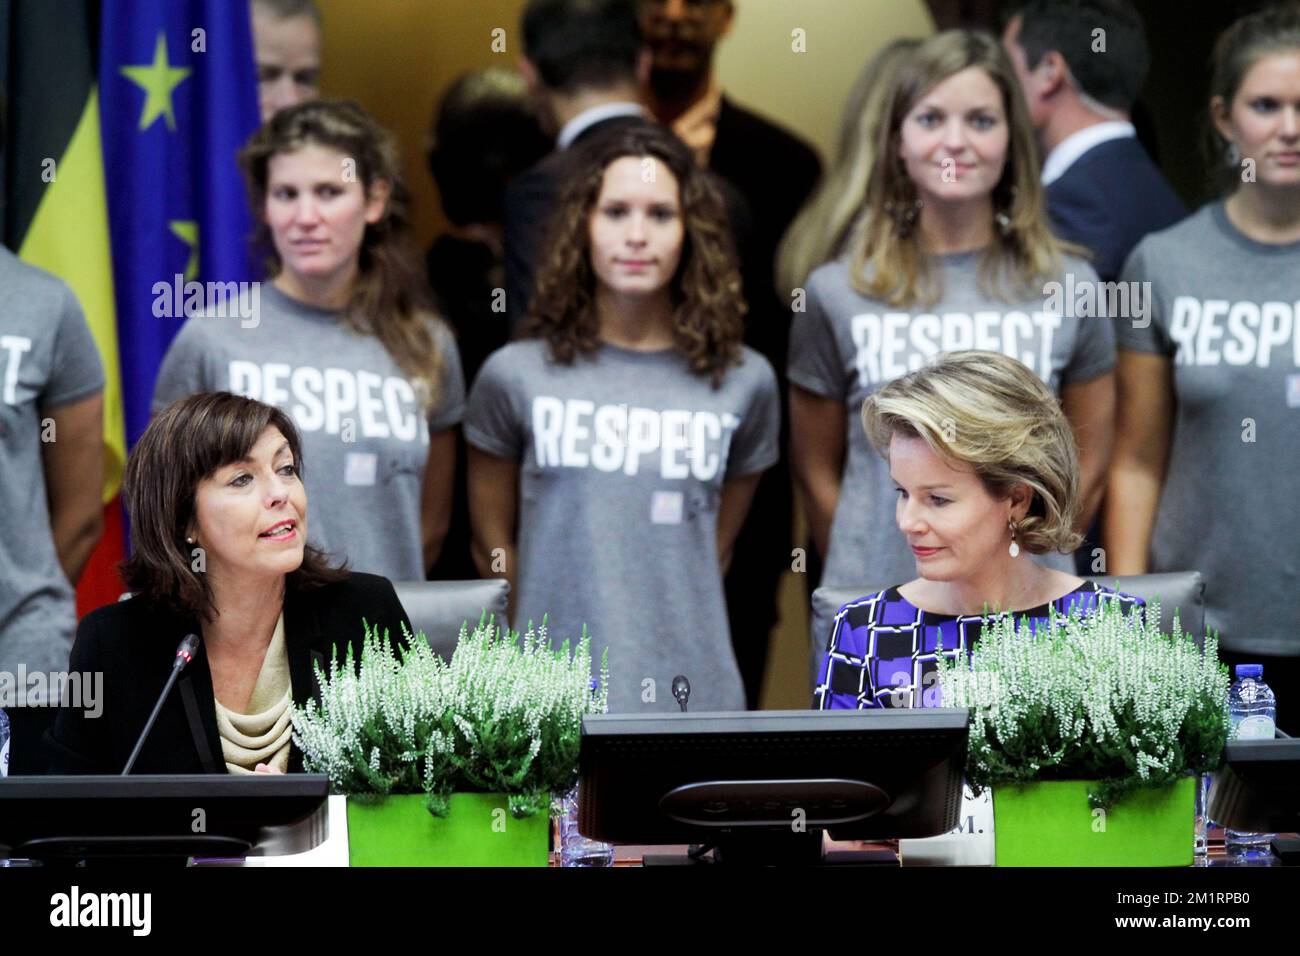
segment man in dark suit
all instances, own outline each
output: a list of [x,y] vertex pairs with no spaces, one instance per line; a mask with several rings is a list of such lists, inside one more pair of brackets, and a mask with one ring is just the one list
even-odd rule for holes
[[1169,227],[1187,214],[1184,206],[1137,139],[1130,115],[1146,75],[1148,60],[1142,19],[1125,0],[1032,0],[1019,8],[1006,25],[1002,39],[1017,73],[1045,159],[1043,173],[1049,216],[1058,235],[1088,248],[1101,281],[1116,280],[1129,253],[1145,234]]
[[506,282],[506,309],[512,330],[517,331],[525,314],[549,217],[556,205],[573,159],[571,147],[602,129],[650,118],[640,102],[640,88],[650,63],[643,46],[633,0],[530,0],[522,15],[523,55],[520,67],[555,139],[556,150],[512,181],[503,199]]
[[[1137,138],[1130,115],[1145,78],[1148,60],[1142,19],[1126,0],[1029,0],[1008,20],[1002,38],[1018,77],[1045,158],[1043,172],[1048,215],[1058,236],[1081,245],[1092,253],[1092,263],[1102,283],[1116,281],[1129,254],[1146,234],[1167,228],[1186,216],[1186,210]],[[1099,524],[1094,521],[1075,557],[1078,574],[1105,573],[1105,560],[1098,561]]]
[[[769,358],[784,394],[792,290],[775,290],[774,258],[782,236],[816,184],[822,168],[814,149],[786,130],[735,103],[721,91],[712,67],[716,44],[729,31],[736,15],[733,0],[639,0],[642,27],[653,56],[646,97],[654,114],[694,150],[698,161],[732,186],[750,212],[750,229],[741,250],[744,291],[749,306],[745,342]],[[751,709],[758,706],[770,632],[776,621],[777,582],[791,563],[792,484],[785,452],[787,443],[783,420],[780,461],[762,477],[747,519],[739,534],[726,583],[732,637]]]

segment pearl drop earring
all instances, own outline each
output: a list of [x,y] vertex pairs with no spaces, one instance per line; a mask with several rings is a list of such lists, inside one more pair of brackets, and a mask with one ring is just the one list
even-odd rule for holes
[[1020,548],[1015,539],[1016,531],[1015,522],[1009,521],[1009,526],[1011,533],[1011,541],[1008,549],[1009,555],[1013,558],[1017,557],[1020,553]]

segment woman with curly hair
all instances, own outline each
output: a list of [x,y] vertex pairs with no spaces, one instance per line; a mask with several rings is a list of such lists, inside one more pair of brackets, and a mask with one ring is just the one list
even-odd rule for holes
[[528,325],[534,337],[511,343],[489,357],[472,388],[466,414],[474,556],[481,573],[511,580],[513,620],[540,624],[545,614],[551,634],[572,638],[586,625],[596,646],[609,646],[610,709],[627,713],[675,708],[669,688],[677,674],[689,678],[693,710],[744,710],[745,694],[731,645],[722,584],[731,549],[761,473],[778,459],[779,401],[774,371],[762,356],[741,344],[744,303],[722,200],[707,173],[697,170],[688,149],[664,129],[647,123],[622,126],[584,142],[576,173],[552,222],[548,257],[539,273]]

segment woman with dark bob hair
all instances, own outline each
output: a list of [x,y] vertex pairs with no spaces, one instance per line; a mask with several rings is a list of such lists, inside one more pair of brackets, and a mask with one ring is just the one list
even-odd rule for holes
[[465,420],[474,557],[483,575],[507,576],[515,586],[513,619],[540,623],[545,612],[552,637],[573,637],[586,625],[595,644],[609,646],[610,710],[628,712],[675,709],[669,689],[679,673],[692,682],[691,709],[744,710],[745,696],[728,629],[722,579],[760,474],[778,459],[779,402],[774,372],[763,356],[741,344],[744,306],[723,203],[707,174],[698,170],[688,149],[661,126],[625,124],[584,142],[573,179],[553,221],[549,255],[538,274],[531,318],[534,338],[510,343],[487,359],[472,389]]
[[313,692],[314,668],[351,648],[358,654],[364,635],[363,619],[400,642],[411,624],[388,579],[331,566],[307,541],[307,505],[299,434],[289,417],[275,407],[226,392],[199,393],[172,404],[155,417],[131,454],[124,478],[125,501],[131,520],[132,556],[124,566],[124,578],[134,594],[127,600],[97,609],[80,621],[69,669],[104,674],[103,706],[100,713],[64,709],[52,733],[53,772],[120,773],[169,675],[181,641],[188,633],[201,637],[199,649],[171,692],[134,766],[135,773],[280,772],[301,770],[301,755],[291,743],[290,704],[302,706]]

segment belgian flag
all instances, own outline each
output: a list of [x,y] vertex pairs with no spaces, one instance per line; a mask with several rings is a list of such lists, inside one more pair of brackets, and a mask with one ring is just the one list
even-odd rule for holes
[[102,154],[97,69],[100,5],[92,0],[0,0],[0,76],[7,98],[6,141],[0,163],[0,179],[3,183],[2,241],[22,259],[61,277],[77,295],[98,346],[105,372],[104,413],[105,444],[104,533],[76,589],[79,614],[116,599],[122,589],[115,566],[124,556],[124,530],[119,496],[125,456],[125,434],[104,166]]

